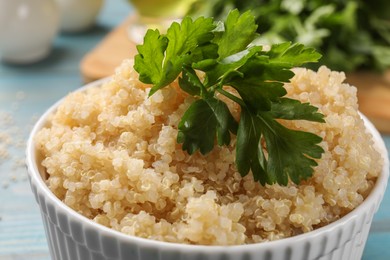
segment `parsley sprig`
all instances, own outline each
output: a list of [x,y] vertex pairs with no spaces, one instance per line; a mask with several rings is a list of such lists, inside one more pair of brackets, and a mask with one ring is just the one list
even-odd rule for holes
[[[139,74],[140,81],[153,85],[149,95],[168,85],[178,77],[180,89],[197,98],[184,114],[179,123],[177,141],[182,144],[182,149],[192,154],[199,150],[202,154],[206,154],[214,148],[216,140],[219,146],[230,144],[232,135],[237,135],[236,148],[236,166],[241,175],[245,176],[251,171],[255,180],[264,185],[277,183],[286,186],[289,180],[297,183],[313,175],[313,167],[317,165],[315,160],[321,157],[323,150],[318,144],[323,140],[313,133],[289,129],[282,125],[277,119],[292,120],[306,120],[318,122],[324,122],[323,116],[315,106],[285,97],[286,93],[284,86],[294,75],[291,68],[311,62],[315,62],[322,56],[313,49],[305,47],[301,44],[282,43],[273,45],[267,51],[261,46],[252,45],[253,40],[257,37],[257,26],[253,16],[248,12],[241,14],[235,9],[229,13],[225,22],[216,22],[211,18],[201,17],[195,20],[185,16],[181,23],[173,23],[164,35],[157,30],[148,30],[144,38],[144,43],[137,47],[139,53],[135,56],[135,69]],[[217,92],[239,104],[241,108],[239,123],[234,119],[225,102],[216,97]],[[231,94],[223,86],[231,86],[238,92],[239,96]],[[203,71],[205,75],[200,78],[195,71]]]

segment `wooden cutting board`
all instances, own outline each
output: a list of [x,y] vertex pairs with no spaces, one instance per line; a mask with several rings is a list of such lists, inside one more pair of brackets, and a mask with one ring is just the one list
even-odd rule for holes
[[[120,65],[121,61],[126,58],[132,58],[136,53],[136,44],[129,39],[127,29],[134,19],[131,15],[129,18],[107,35],[105,39],[83,58],[80,65],[80,68],[85,81],[88,82],[112,75],[116,67]],[[382,133],[390,134],[390,69],[386,73],[378,74],[367,72],[355,73],[347,75],[347,81],[358,88],[359,110],[369,118]]]
[[114,74],[115,68],[119,66],[124,58],[132,58],[137,53],[136,44],[129,39],[127,29],[128,31],[129,26],[134,19],[134,16],[130,16],[120,25],[112,31],[91,51],[85,55],[81,62],[80,67],[83,78],[85,82],[89,82],[109,76]]

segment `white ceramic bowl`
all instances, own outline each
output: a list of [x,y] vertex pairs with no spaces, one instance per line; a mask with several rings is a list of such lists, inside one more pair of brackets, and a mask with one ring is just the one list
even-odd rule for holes
[[[374,137],[375,142],[385,161],[383,169],[371,193],[360,206],[339,220],[323,227],[305,234],[266,243],[232,246],[204,246],[177,244],[150,240],[123,234],[98,224],[74,211],[64,204],[49,190],[44,181],[44,170],[38,165],[41,159],[36,152],[33,138],[39,130],[47,124],[48,116],[55,111],[61,100],[47,111],[38,121],[32,131],[27,146],[27,164],[31,188],[40,207],[51,254],[53,260],[131,260],[185,260],[253,260],[257,259],[274,260],[288,259],[293,260],[307,259],[328,260],[356,260],[361,258],[374,214],[378,209],[386,188],[389,172],[389,166],[388,155],[383,141],[380,135],[373,125],[363,116],[367,127]],[[78,91],[90,87],[100,85],[103,81],[97,81],[86,86]]]
[[92,27],[100,11],[103,4],[103,0],[55,0],[59,7],[61,16],[60,23],[61,30],[65,32],[81,32],[86,30]]
[[59,27],[59,12],[54,0],[0,0],[0,59],[9,63],[24,64],[36,62],[46,57],[50,52],[51,48]]

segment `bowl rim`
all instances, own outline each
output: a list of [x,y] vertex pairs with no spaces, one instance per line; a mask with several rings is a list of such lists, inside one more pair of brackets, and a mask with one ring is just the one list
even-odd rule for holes
[[[386,188],[389,175],[389,155],[383,140],[379,132],[374,126],[363,114],[359,113],[363,120],[367,130],[372,134],[375,145],[380,152],[383,158],[383,167],[372,190],[362,203],[350,212],[337,220],[324,226],[308,232],[293,236],[265,242],[237,245],[199,245],[185,244],[154,240],[125,234],[97,223],[73,210],[53,194],[40,175],[36,161],[36,152],[34,138],[38,131],[45,126],[50,115],[55,112],[58,107],[66,97],[63,97],[55,103],[41,115],[31,131],[27,142],[26,153],[26,164],[30,181],[35,183],[39,191],[43,193],[45,197],[55,204],[57,208],[69,216],[85,225],[89,228],[97,229],[103,235],[116,238],[127,243],[134,243],[141,244],[146,247],[152,247],[179,250],[187,250],[205,253],[215,253],[223,251],[230,253],[238,250],[247,249],[265,250],[275,246],[287,246],[312,238],[317,237],[332,231],[354,219],[368,207],[376,202],[380,198],[379,203],[375,209],[375,213],[378,209]],[[97,87],[110,80],[111,76],[87,84],[72,92],[77,92],[84,91],[91,87]]]

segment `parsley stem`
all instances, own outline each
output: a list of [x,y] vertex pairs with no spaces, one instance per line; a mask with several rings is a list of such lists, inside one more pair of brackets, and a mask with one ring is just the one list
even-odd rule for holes
[[219,91],[218,92],[232,100],[240,105],[240,106],[245,107],[246,107],[246,105],[243,101],[243,100],[237,97],[221,88],[219,88],[215,90]]

